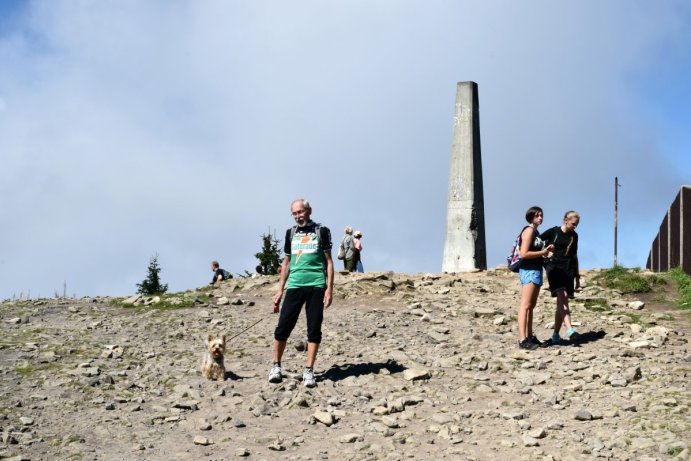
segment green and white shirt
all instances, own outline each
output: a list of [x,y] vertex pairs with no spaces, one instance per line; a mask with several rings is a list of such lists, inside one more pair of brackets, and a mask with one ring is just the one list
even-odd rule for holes
[[287,289],[313,286],[326,288],[326,264],[323,252],[331,250],[332,246],[330,230],[311,221],[305,227],[294,227],[287,230],[285,239],[284,252],[286,256],[290,256],[290,270],[287,285]]

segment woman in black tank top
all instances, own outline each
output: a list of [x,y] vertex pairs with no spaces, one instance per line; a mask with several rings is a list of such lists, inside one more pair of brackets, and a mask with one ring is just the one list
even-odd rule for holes
[[535,206],[528,209],[525,217],[529,225],[522,230],[520,241],[520,250],[521,262],[519,273],[521,284],[521,301],[518,311],[519,348],[531,350],[549,344],[539,341],[533,332],[533,311],[536,305],[542,282],[542,266],[544,257],[549,256],[553,245],[545,246],[539,236],[537,229],[543,221],[543,210],[539,207]]

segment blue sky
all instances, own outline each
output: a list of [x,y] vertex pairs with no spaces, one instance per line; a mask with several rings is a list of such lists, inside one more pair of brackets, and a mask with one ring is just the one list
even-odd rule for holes
[[691,184],[691,4],[684,1],[526,1],[298,1],[289,3],[274,1],[0,1],[0,196],[5,218],[0,230],[0,299],[25,294],[51,296],[67,282],[67,293],[81,295],[126,295],[144,278],[149,257],[158,252],[164,281],[176,292],[210,281],[209,261],[216,259],[235,274],[254,267],[262,233],[276,229],[279,236],[291,225],[290,200],[303,195],[314,203],[314,218],[330,227],[337,242],[346,224],[363,230],[365,269],[436,273],[441,269],[455,84],[469,79],[479,84],[488,256],[489,266],[501,264],[523,222],[525,210],[536,203],[545,209],[545,228],[559,224],[564,211],[575,208],[583,216],[579,228],[581,265],[587,268],[611,266],[613,256],[613,181],[620,178],[619,263],[642,267],[663,216],[682,184]]

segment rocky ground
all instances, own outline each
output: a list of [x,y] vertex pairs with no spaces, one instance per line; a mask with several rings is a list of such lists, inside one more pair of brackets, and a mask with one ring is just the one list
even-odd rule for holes
[[[654,309],[589,283],[571,304],[583,341],[531,351],[517,350],[515,317],[519,288],[516,275],[500,269],[472,274],[337,274],[334,305],[325,313],[323,345],[317,361],[318,387],[305,390],[300,381],[304,358],[305,327],[302,319],[292,337],[282,364],[290,376],[280,384],[268,384],[273,330],[277,319],[270,308],[276,277],[224,282],[220,288],[194,290],[160,304],[127,306],[114,298],[27,300],[1,303],[0,369],[0,458],[19,460],[387,460],[422,459],[477,460],[571,460],[600,458],[625,460],[688,459],[691,423],[689,415],[689,314],[662,303]],[[204,338],[210,333],[232,335],[260,322],[230,342],[226,356],[227,380],[220,382],[203,379],[199,370]],[[535,314],[538,337],[548,338],[554,302],[543,290]],[[177,302],[195,305],[176,309]]]

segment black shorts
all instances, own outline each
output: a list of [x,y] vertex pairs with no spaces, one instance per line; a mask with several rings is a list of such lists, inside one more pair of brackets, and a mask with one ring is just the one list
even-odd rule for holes
[[303,305],[305,306],[307,329],[307,341],[313,343],[320,343],[322,336],[321,327],[323,319],[324,301],[325,287],[301,287],[288,289],[285,295],[274,337],[277,341],[284,341],[288,339],[297,322],[301,310]]
[[571,277],[564,269],[557,267],[553,267],[547,271],[547,275],[551,296],[556,298],[558,291],[565,290],[569,298],[574,298],[574,277]]

